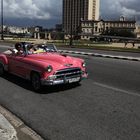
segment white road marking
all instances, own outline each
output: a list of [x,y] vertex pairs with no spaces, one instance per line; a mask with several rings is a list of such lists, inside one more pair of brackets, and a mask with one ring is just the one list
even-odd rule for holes
[[140,94],[132,92],[127,91],[122,89],[117,88],[107,85],[96,82],[94,82],[95,85],[105,88],[109,89],[120,92],[126,94],[134,96],[140,97]]

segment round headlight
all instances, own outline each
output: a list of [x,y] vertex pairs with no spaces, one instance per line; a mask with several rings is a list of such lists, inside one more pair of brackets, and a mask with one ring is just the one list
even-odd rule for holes
[[46,71],[50,73],[51,71],[52,73],[53,67],[50,65],[48,65],[46,69]]
[[82,64],[82,67],[86,67],[86,63],[84,61]]

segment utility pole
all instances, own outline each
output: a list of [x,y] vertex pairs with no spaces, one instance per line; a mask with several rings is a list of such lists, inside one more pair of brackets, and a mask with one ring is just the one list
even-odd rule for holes
[[4,40],[3,31],[3,0],[1,0],[1,40]]
[[71,0],[71,10],[70,8],[71,12],[71,18],[70,16],[71,20],[70,31],[70,44],[68,45],[72,46],[73,44],[73,0]]

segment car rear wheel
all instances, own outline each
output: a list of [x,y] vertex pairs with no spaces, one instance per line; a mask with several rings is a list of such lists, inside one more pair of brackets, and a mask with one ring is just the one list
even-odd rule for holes
[[4,73],[4,68],[3,64],[0,63],[0,75],[1,77]]
[[31,74],[31,82],[32,86],[35,91],[39,91],[41,89],[41,85],[40,76],[38,73],[34,72]]

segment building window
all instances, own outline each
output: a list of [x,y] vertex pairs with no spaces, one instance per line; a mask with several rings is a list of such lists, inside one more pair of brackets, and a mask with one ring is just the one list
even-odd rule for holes
[[84,23],[82,23],[82,27],[84,27]]
[[98,29],[98,28],[96,25],[95,30],[96,33]]
[[83,33],[85,33],[85,29],[82,29]]
[[110,28],[106,27],[106,31],[108,31],[108,29]]
[[89,29],[89,33],[91,33],[91,29]]
[[91,26],[91,23],[89,23],[89,26]]

